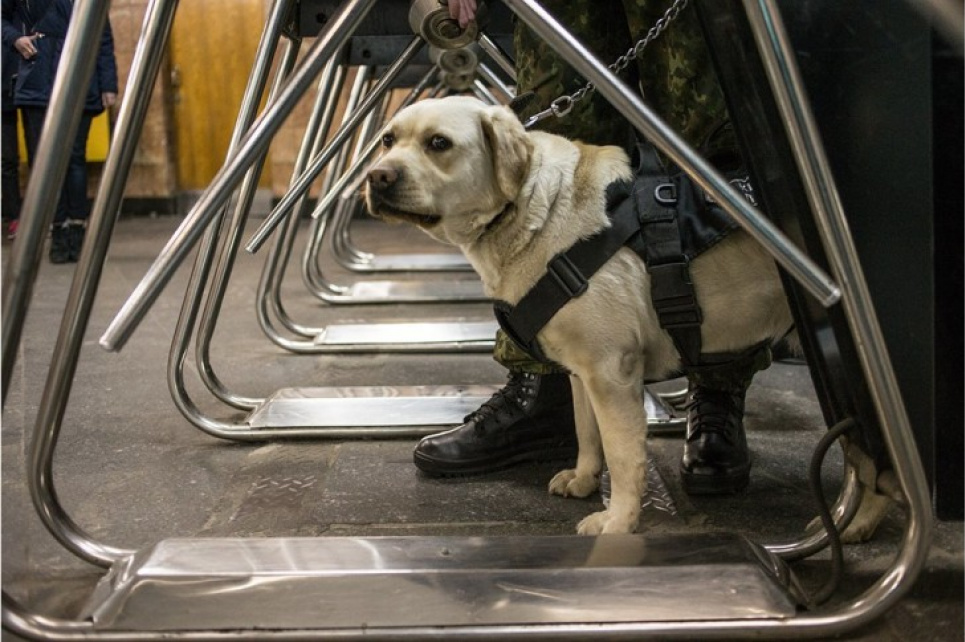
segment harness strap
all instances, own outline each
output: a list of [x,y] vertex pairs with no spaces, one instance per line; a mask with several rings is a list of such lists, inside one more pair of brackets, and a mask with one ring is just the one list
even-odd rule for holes
[[494,312],[501,328],[519,345],[536,358],[546,360],[535,336],[565,304],[585,292],[590,278],[622,247],[640,230],[632,200],[627,198],[629,194],[629,183],[619,182],[610,185],[607,191],[607,208],[611,216],[611,225],[592,236],[578,242],[567,250],[556,255],[547,265],[547,271],[515,306],[503,301],[494,301]]
[[683,249],[678,221],[678,208],[687,211],[699,211],[704,208],[699,203],[692,183],[688,180],[667,183],[666,175],[654,148],[650,145],[641,143],[638,147],[640,166],[634,186],[634,197],[641,230],[640,236],[631,246],[644,261],[651,278],[651,299],[661,327],[668,331],[682,359],[684,366],[696,365],[700,361],[701,345],[700,327],[702,316],[689,271],[689,260]]
[[[702,316],[689,271],[690,255],[702,250],[681,241],[681,224],[694,228],[702,228],[709,247],[737,225],[718,208],[709,206],[707,199],[685,174],[669,177],[653,147],[644,141],[638,145],[639,165],[633,182],[619,181],[608,186],[606,209],[611,222],[610,226],[555,256],[547,265],[547,271],[515,306],[503,301],[494,301],[494,312],[499,325],[513,341],[535,358],[548,362],[536,338],[537,334],[566,303],[586,292],[590,278],[623,246],[630,248],[644,260],[651,282],[651,299],[661,327],[671,336],[685,369],[702,364],[700,327]],[[677,211],[696,215],[681,219]],[[707,219],[705,224],[693,219]]]

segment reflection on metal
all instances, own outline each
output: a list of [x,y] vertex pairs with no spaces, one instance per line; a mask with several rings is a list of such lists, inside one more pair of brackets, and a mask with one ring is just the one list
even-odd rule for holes
[[[928,487],[850,237],[797,74],[790,47],[773,0],[742,0],[795,146],[834,274],[842,286],[842,299],[892,462],[907,503],[907,524],[901,548],[891,567],[861,595],[820,611],[800,611],[792,577],[778,558],[739,537],[704,533],[666,538],[638,536],[567,537],[169,540],[133,555],[95,542],[75,526],[47,483],[36,484],[36,493],[49,493],[38,505],[45,523],[70,551],[95,564],[112,567],[78,620],[54,619],[30,613],[3,592],[3,628],[30,639],[89,640],[235,639],[262,640],[490,640],[497,638],[544,640],[597,640],[794,637],[829,638],[879,617],[907,591],[923,565],[931,526]],[[311,78],[349,34],[375,1],[353,0],[342,5],[308,57],[309,64],[286,85],[279,102],[269,108],[183,224],[102,341],[106,347],[119,350],[209,220],[262,151]],[[51,385],[51,380],[70,381],[77,363],[77,353],[52,367],[39,412],[51,421],[37,421],[33,436],[32,474],[50,480],[52,463],[69,386]],[[504,0],[523,20],[547,37],[576,68],[587,60],[562,30],[533,0]],[[599,89],[633,120],[651,129],[652,116],[639,101],[622,101],[612,77],[592,77]],[[802,263],[799,278],[812,279],[813,292],[827,305],[835,300],[834,285]],[[76,2],[75,13],[90,25],[107,13],[100,2]],[[89,309],[82,305],[71,329],[82,335],[89,320]],[[286,433],[271,427],[240,436],[259,441]],[[31,288],[35,270],[16,273],[17,287]],[[66,107],[59,101],[49,115],[51,121],[63,121]],[[699,165],[690,168],[711,183],[715,176]],[[5,357],[19,347],[4,334]],[[228,431],[214,425],[209,432],[231,439]],[[287,435],[308,436],[303,427]],[[75,280],[70,297],[81,290]]]
[[472,269],[463,255],[458,253],[440,253],[408,253],[371,255],[362,261],[358,261],[345,265],[350,269],[360,272],[406,272],[429,271],[464,271]]
[[[830,510],[833,521],[839,533],[846,529],[856,514],[860,506],[861,494],[856,471],[846,462],[844,483],[835,504]],[[788,562],[806,558],[826,548],[829,542],[828,534],[823,527],[819,527],[815,531],[806,533],[797,540],[783,543],[765,544],[767,550]]]
[[794,616],[799,604],[791,597],[793,588],[780,582],[789,575],[779,561],[737,535],[702,534],[665,536],[615,535],[596,537],[503,537],[200,539],[167,540],[114,566],[83,611],[96,630],[182,631],[186,630],[341,629],[377,633],[381,627],[439,627],[702,621],[707,620],[787,619]]
[[2,390],[0,396],[5,400],[18,351],[23,326],[40,262],[45,239],[53,219],[59,191],[50,187],[62,184],[67,171],[68,155],[63,152],[63,142],[73,140],[78,127],[87,86],[85,79],[91,77],[96,64],[97,52],[90,44],[99,38],[107,21],[108,4],[90,1],[79,2],[71,23],[72,27],[64,40],[63,64],[58,67],[51,96],[32,168],[32,174],[46,180],[28,182],[22,206],[21,223],[13,246],[11,259],[4,265],[2,301],[2,350],[0,355]]
[[272,137],[280,128],[284,120],[332,56],[337,52],[375,3],[375,0],[354,0],[343,4],[331,18],[296,71],[285,85],[277,99],[255,122],[236,152],[221,170],[165,246],[148,272],[122,307],[100,340],[101,346],[108,350],[120,350],[206,227],[218,208],[226,202],[252,164],[268,147]]
[[375,304],[449,302],[478,302],[487,300],[481,281],[474,279],[464,278],[457,280],[441,280],[437,282],[413,281],[368,281],[358,282],[348,286],[345,292],[326,298],[329,303]]
[[376,324],[372,323],[354,324],[331,324],[315,337],[315,345],[340,346],[388,346],[400,344],[417,344],[424,347],[435,345],[440,347],[450,344],[457,345],[478,344],[481,350],[491,350],[498,325],[495,321],[480,322],[459,321],[451,322]]
[[330,435],[329,429],[348,429],[349,433],[330,436],[409,436],[422,435],[461,423],[464,417],[479,408],[495,391],[495,386],[427,386],[387,387],[294,388],[278,390],[248,416],[247,424],[253,429],[270,428],[280,429],[293,428],[317,430],[320,435]]
[[654,435],[680,434],[686,430],[686,416],[679,416],[663,393],[657,393],[645,386],[644,395],[644,405],[648,421],[648,434]]

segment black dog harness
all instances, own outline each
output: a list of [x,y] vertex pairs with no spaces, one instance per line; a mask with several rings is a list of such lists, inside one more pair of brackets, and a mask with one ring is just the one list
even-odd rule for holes
[[[661,326],[671,335],[685,368],[702,364],[700,327],[702,316],[690,276],[689,264],[692,259],[724,238],[737,224],[683,173],[667,176],[653,147],[644,143],[638,146],[640,161],[634,181],[618,181],[607,186],[606,207],[611,225],[592,236],[582,240],[555,256],[547,265],[547,271],[514,307],[503,301],[494,301],[495,316],[503,331],[535,358],[548,361],[537,340],[537,334],[564,305],[587,291],[589,279],[623,246],[633,249],[644,261],[651,278],[651,298]],[[752,204],[757,205],[747,176],[730,180]]]

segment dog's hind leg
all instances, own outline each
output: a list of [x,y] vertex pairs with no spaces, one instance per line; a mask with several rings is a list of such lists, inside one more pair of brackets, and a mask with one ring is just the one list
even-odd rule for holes
[[599,487],[599,476],[602,470],[603,460],[603,450],[597,420],[583,384],[577,376],[570,377],[579,450],[575,469],[568,469],[561,471],[550,480],[549,489],[550,493],[568,497],[586,497]]
[[641,507],[641,497],[645,489],[646,479],[646,414],[642,400],[642,377],[616,381],[612,377],[594,376],[584,382],[598,421],[606,462],[610,470],[612,492],[608,509],[590,515],[581,521],[578,527],[579,534],[594,535],[604,533],[631,533],[637,528]]

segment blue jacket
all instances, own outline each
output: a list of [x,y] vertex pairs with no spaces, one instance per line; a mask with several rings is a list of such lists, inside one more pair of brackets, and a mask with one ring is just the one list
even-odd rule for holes
[[[14,52],[18,59],[17,74],[14,90],[14,105],[44,107],[49,103],[56,73],[63,50],[72,9],[72,0],[2,0],[2,46],[13,48],[14,43],[19,37],[36,33],[44,35],[34,41],[39,53],[30,60],[25,60]],[[113,49],[112,32],[109,21],[101,38],[95,71],[92,77],[85,102],[85,111],[96,113],[103,111],[101,93],[118,93],[117,69]]]

